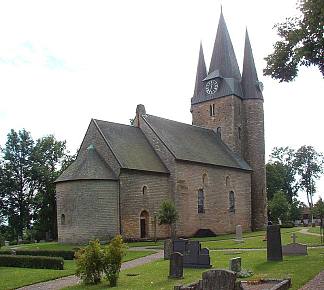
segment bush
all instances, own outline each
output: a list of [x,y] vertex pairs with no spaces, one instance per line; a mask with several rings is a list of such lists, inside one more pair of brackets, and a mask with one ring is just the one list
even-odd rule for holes
[[32,256],[26,256],[6,255],[0,255],[0,266],[9,267],[18,267],[29,268],[50,269],[63,270],[64,262],[63,258],[54,257]]
[[117,235],[104,249],[103,254],[103,271],[111,287],[113,287],[117,285],[117,281],[118,279],[123,257],[126,253],[126,247],[121,236]]
[[75,252],[71,250],[72,251],[66,250],[26,250],[18,249],[14,251],[16,251],[16,255],[22,255],[41,256],[56,257],[60,257],[66,260],[73,260],[75,256]]
[[293,228],[294,227],[294,223],[292,222],[283,222],[285,223],[281,223],[283,224],[279,227],[284,228]]
[[86,284],[95,284],[99,283],[101,279],[101,275],[103,268],[102,264],[103,258],[103,254],[100,245],[99,240],[93,240],[95,241],[90,241],[88,246],[83,249],[80,249],[76,254],[76,266],[77,264],[76,275]]
[[0,255],[11,255],[15,254],[15,251],[11,250],[0,250]]

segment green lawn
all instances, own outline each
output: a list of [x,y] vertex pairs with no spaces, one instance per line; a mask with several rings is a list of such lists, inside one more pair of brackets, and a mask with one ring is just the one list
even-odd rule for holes
[[320,227],[318,226],[314,227],[310,227],[306,229],[308,229],[308,232],[319,234],[320,234]]
[[[45,281],[74,274],[76,269],[75,261],[64,260],[64,270],[35,269],[24,268],[8,267],[0,267],[0,290],[11,289],[16,288],[27,285],[33,284],[38,282]],[[123,260],[124,262],[142,257],[154,253],[153,251],[127,251],[127,253]]]
[[[253,251],[237,253],[212,251],[211,256],[212,263],[214,268],[228,268],[230,258],[238,256],[242,257],[242,265],[244,269],[252,270],[255,274],[249,279],[264,278],[282,278],[291,277],[293,285],[292,290],[297,290],[324,268],[324,249],[311,249],[308,256],[300,257],[284,257],[284,262],[266,262],[266,251]],[[196,281],[201,278],[201,273],[207,270],[193,269],[184,269],[184,279],[180,280],[171,280],[167,278],[169,263],[168,261],[159,260],[159,261],[127,270],[121,272],[120,278],[116,290],[139,290],[152,289],[156,290],[169,289],[173,289],[173,285],[186,284]],[[89,287],[81,285],[65,288],[68,289],[89,289],[93,290],[100,289],[107,289],[107,283],[105,282],[98,285]],[[137,274],[137,276],[127,276],[127,274]]]

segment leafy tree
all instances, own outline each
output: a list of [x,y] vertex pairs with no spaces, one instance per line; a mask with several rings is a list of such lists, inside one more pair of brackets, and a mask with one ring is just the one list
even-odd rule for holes
[[288,202],[284,193],[280,191],[279,191],[274,194],[274,195],[272,199],[268,202],[268,206],[270,211],[270,215],[273,221],[277,222],[279,218],[280,220],[284,222],[288,220],[289,203]]
[[117,286],[117,282],[122,263],[122,258],[125,256],[126,252],[126,246],[123,241],[122,236],[118,235],[113,239],[112,239],[110,243],[104,248],[103,253],[103,270],[111,288]]
[[31,227],[31,223],[33,211],[33,200],[35,193],[35,185],[31,177],[32,168],[31,157],[34,142],[29,132],[24,129],[18,132],[11,130],[7,137],[7,141],[4,148],[2,150],[3,155],[2,184],[1,202],[4,209],[4,213],[7,217],[8,223],[12,230],[12,235],[17,238],[17,236],[23,236],[24,229],[28,229]]
[[324,203],[321,197],[314,206],[313,209],[313,214],[318,217],[321,221],[320,227],[321,243],[324,243],[324,233],[323,229],[324,223]]
[[295,151],[288,147],[274,147],[270,156],[270,160],[266,167],[267,173],[267,183],[268,197],[269,201],[273,196],[276,191],[282,191],[286,196],[288,201],[292,203],[293,197],[297,196],[298,192],[299,186],[297,179],[297,170],[294,162],[295,158]]
[[178,218],[178,214],[174,204],[171,201],[167,200],[165,201],[163,201],[158,212],[158,216],[157,214],[158,220],[160,225],[165,224],[169,226],[171,234],[172,239],[176,238],[175,237],[174,225],[176,222]]
[[317,66],[324,78],[324,0],[300,0],[298,3],[297,8],[302,14],[298,17],[287,17],[285,22],[277,24],[273,27],[277,29],[277,33],[281,39],[274,44],[274,52],[266,57],[267,65],[264,71],[264,75],[268,75],[275,79],[277,79],[281,82],[288,82],[294,80],[298,73],[298,66],[301,65],[308,67],[312,65]]
[[307,194],[307,198],[310,209],[314,208],[313,207],[313,196],[316,191],[315,180],[318,179],[323,172],[324,159],[322,154],[317,152],[312,146],[301,146],[297,151],[295,155],[294,165],[296,166],[297,172],[300,177],[300,188],[304,190]]
[[302,214],[303,204],[302,202],[301,202],[295,198],[293,198],[293,200],[289,205],[288,217],[290,221],[292,221],[299,220]]
[[37,140],[33,152],[33,179],[37,186],[37,194],[35,198],[36,206],[35,218],[36,222],[35,226],[39,234],[44,237],[45,232],[49,232],[53,235],[53,239],[57,237],[56,201],[55,192],[55,186],[54,181],[57,179],[61,172],[62,164],[65,166],[72,161],[66,150],[66,141],[57,141],[53,135],[48,136],[44,137]]

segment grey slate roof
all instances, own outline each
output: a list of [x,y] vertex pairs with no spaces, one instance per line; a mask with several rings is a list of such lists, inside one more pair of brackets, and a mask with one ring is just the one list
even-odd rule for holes
[[213,130],[186,124],[158,117],[150,115],[143,115],[144,119],[160,138],[172,153],[176,159],[213,165],[229,167],[247,170],[251,170],[250,166],[243,160],[232,152],[221,140]]
[[200,47],[198,63],[197,67],[196,78],[194,93],[194,97],[198,95],[199,93],[203,88],[203,79],[206,78],[207,74],[207,71],[204,56],[202,44],[200,42]]
[[241,77],[238,65],[233,47],[228,31],[222,12],[221,12],[215,41],[209,70],[209,74],[218,69],[222,77],[227,78],[235,78],[240,81]]
[[117,180],[116,176],[112,170],[100,155],[95,148],[91,144],[84,154],[79,155],[77,159],[63,172],[55,182],[58,182],[74,180]]
[[168,171],[153,149],[140,129],[136,127],[104,121],[98,120],[94,120],[100,130],[104,136],[113,152],[118,160],[122,168],[142,170],[155,172],[168,173]]
[[262,91],[261,91],[255,65],[251,46],[248,34],[248,32],[246,29],[245,43],[244,56],[243,67],[242,80],[242,84],[243,94],[245,99],[263,99]]

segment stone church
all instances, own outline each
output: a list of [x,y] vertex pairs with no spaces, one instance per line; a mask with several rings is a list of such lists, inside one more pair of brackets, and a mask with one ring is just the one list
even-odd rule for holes
[[82,142],[77,158],[62,174],[56,181],[58,233],[59,242],[68,243],[82,243],[94,238],[104,240],[119,233],[127,238],[164,238],[170,234],[167,226],[158,224],[156,215],[163,200],[172,200],[176,206],[179,216],[176,226],[177,235],[188,237],[203,231],[210,231],[217,234],[234,232],[238,223],[246,230],[262,228],[266,222],[265,147],[264,136],[264,119],[262,85],[258,80],[248,34],[246,33],[242,76],[239,68],[224,18],[221,13],[210,65],[207,72],[202,46],[200,48],[194,93],[191,101],[192,125],[174,121],[148,114],[143,105],[138,105],[133,125],[126,125],[100,120],[92,119]]

